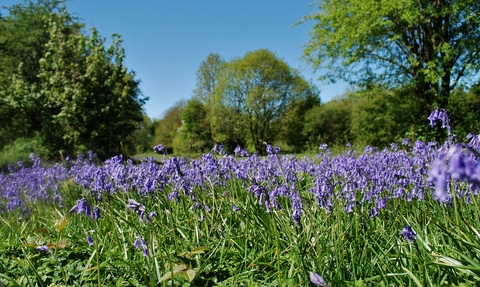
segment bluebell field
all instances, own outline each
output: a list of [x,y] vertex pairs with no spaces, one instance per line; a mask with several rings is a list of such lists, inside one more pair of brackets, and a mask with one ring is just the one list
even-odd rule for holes
[[[343,154],[333,156],[327,145],[321,145],[317,156],[300,158],[293,155],[280,155],[280,149],[264,143],[268,155],[264,157],[250,153],[238,146],[232,154],[227,154],[219,144],[211,152],[187,162],[184,158],[165,156],[159,164],[151,157],[139,165],[121,156],[113,157],[100,164],[95,164],[95,155],[91,153],[54,165],[45,165],[32,154],[33,166],[27,168],[20,162],[6,174],[0,174],[0,213],[18,212],[20,220],[27,219],[37,204],[55,204],[62,207],[65,203],[61,188],[66,182],[75,185],[81,191],[75,205],[65,206],[71,214],[99,221],[109,212],[102,207],[105,198],[118,194],[125,194],[124,208],[146,225],[158,216],[157,211],[149,206],[143,198],[151,198],[165,193],[172,205],[186,199],[190,202],[195,219],[201,222],[213,207],[208,205],[204,199],[209,196],[221,196],[209,193],[223,189],[222,197],[228,197],[233,182],[248,192],[249,196],[268,213],[288,209],[291,219],[291,227],[300,231],[305,228],[303,220],[306,200],[314,200],[316,205],[326,213],[332,213],[335,204],[341,205],[346,215],[362,209],[373,220],[384,210],[389,208],[391,201],[400,199],[406,202],[423,201],[433,198],[439,206],[451,207],[456,199],[462,199],[468,204],[479,193],[480,171],[479,158],[480,136],[471,134],[465,143],[458,141],[450,132],[446,110],[438,109],[429,118],[433,126],[440,121],[449,134],[449,139],[443,143],[402,140],[401,144],[394,144],[384,149],[367,146],[361,156],[349,145]],[[145,257],[152,256],[151,247],[142,234],[137,234],[134,241],[130,242]],[[418,233],[406,223],[403,228],[395,232],[407,242],[415,242]],[[311,284],[318,286],[327,286],[328,282],[315,270],[305,270]],[[90,247],[95,245],[95,234],[89,231],[84,239]],[[240,212],[247,207],[231,201],[231,213]],[[164,153],[164,147],[159,145],[154,148],[155,152]],[[38,245],[37,250],[51,251],[48,246]]]

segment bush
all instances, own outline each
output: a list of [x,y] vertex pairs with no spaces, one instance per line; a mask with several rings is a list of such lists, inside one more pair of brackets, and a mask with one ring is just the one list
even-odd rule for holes
[[41,139],[38,136],[33,138],[20,138],[16,140],[11,144],[5,146],[0,154],[0,167],[3,173],[8,171],[8,165],[15,165],[19,161],[23,161],[28,167],[31,163],[30,154],[34,153],[36,155],[41,158],[45,158],[48,154],[48,149],[42,145]]

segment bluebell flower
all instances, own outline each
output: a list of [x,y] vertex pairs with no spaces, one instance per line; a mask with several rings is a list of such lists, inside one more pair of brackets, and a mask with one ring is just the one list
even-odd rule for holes
[[239,210],[241,209],[239,208],[234,204],[232,204],[232,210],[235,212]]
[[137,236],[133,244],[135,248],[140,249],[142,246],[142,240],[143,238]]
[[51,252],[50,248],[48,246],[44,245],[36,247],[37,250],[42,251]]
[[96,206],[92,214],[92,218],[96,220],[100,219],[101,215],[100,214],[100,209],[97,205],[97,208]]
[[143,251],[143,255],[144,257],[148,257],[149,255],[148,247],[146,246],[144,246]]
[[91,237],[90,234],[87,234],[86,239],[89,246],[95,245],[94,244],[94,242]]
[[90,208],[85,198],[83,198],[81,199],[76,201],[76,205],[75,205],[70,209],[69,213],[77,212],[75,213],[80,214],[85,213],[88,217],[90,214]]
[[166,149],[164,145],[159,144],[159,145],[153,147],[153,149],[155,153],[159,153],[163,151],[164,155],[166,155]]
[[310,282],[316,286],[328,286],[325,281],[321,276],[316,273],[312,272],[311,271],[309,275],[310,281]]
[[409,242],[414,242],[417,237],[416,233],[413,230],[411,226],[406,226],[408,227],[404,227],[400,233],[404,238],[406,240]]

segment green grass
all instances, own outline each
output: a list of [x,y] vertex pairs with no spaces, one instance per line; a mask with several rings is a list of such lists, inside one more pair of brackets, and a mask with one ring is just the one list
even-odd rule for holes
[[[335,202],[331,213],[319,208],[313,196],[307,192],[309,180],[301,187],[304,206],[301,229],[292,220],[289,200],[282,201],[283,209],[268,213],[238,182],[232,180],[227,188],[216,188],[209,190],[196,190],[197,201],[210,207],[212,211],[202,213],[189,199],[181,197],[179,202],[170,202],[166,196],[167,192],[159,192],[147,198],[125,193],[104,196],[98,204],[101,210],[101,219],[94,221],[86,216],[67,213],[78,198],[84,196],[95,202],[85,191],[69,182],[61,187],[66,200],[63,208],[51,205],[35,206],[30,217],[19,219],[20,213],[0,213],[0,286],[309,286],[308,272],[317,272],[332,286],[477,286],[480,282],[480,222],[477,199],[474,195],[470,204],[456,200],[457,209],[441,206],[433,200],[407,202],[400,199],[391,200],[376,218],[370,218],[368,204],[345,214],[342,201]],[[158,215],[148,223],[141,221],[135,212],[126,208],[127,199],[134,199],[145,205],[147,212],[156,211]],[[404,226],[412,225],[419,238],[413,242],[407,242],[399,234]],[[150,256],[143,256],[143,252],[132,245],[138,236],[145,238]],[[36,250],[41,245],[48,245],[52,253]],[[89,246],[85,239],[89,233],[96,244]],[[232,203],[239,207],[239,211],[232,211]]]

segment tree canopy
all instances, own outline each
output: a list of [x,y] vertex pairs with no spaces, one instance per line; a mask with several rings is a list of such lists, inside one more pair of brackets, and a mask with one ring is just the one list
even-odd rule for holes
[[[112,44],[105,48],[105,40],[93,26],[88,32],[82,31],[83,24],[74,21],[60,1],[49,1],[45,0],[35,3],[17,4],[10,9],[10,15],[0,20],[2,43],[0,50],[3,62],[9,64],[0,69],[1,84],[0,99],[0,108],[7,116],[1,117],[3,128],[0,135],[3,144],[21,137],[40,137],[52,156],[59,156],[59,153],[73,155],[91,149],[102,158],[121,153],[133,152],[133,135],[139,124],[143,119],[143,105],[147,99],[140,93],[139,82],[132,71],[128,71],[123,62],[125,55],[121,45],[122,41],[120,35],[113,35]],[[15,49],[16,40],[26,36],[18,53]]]
[[242,58],[231,60],[224,65],[219,74],[214,95],[213,117],[212,122],[214,139],[221,142],[227,139],[239,141],[245,138],[245,132],[250,143],[258,153],[264,150],[263,142],[272,142],[276,140],[282,129],[282,120],[286,114],[289,106],[298,101],[311,97],[318,98],[318,91],[300,76],[297,71],[288,66],[284,61],[280,59],[271,51],[263,49],[245,53]]
[[360,86],[367,87],[372,84],[381,84],[387,87],[410,85],[412,92],[420,103],[423,114],[428,115],[435,106],[446,107],[451,92],[460,85],[469,82],[478,72],[480,65],[480,7],[477,0],[441,0],[437,1],[421,0],[319,0],[315,3],[319,11],[305,17],[301,22],[313,22],[314,26],[310,33],[310,39],[304,50],[304,56],[316,69],[326,68],[326,73],[322,78],[332,80],[341,79]]

